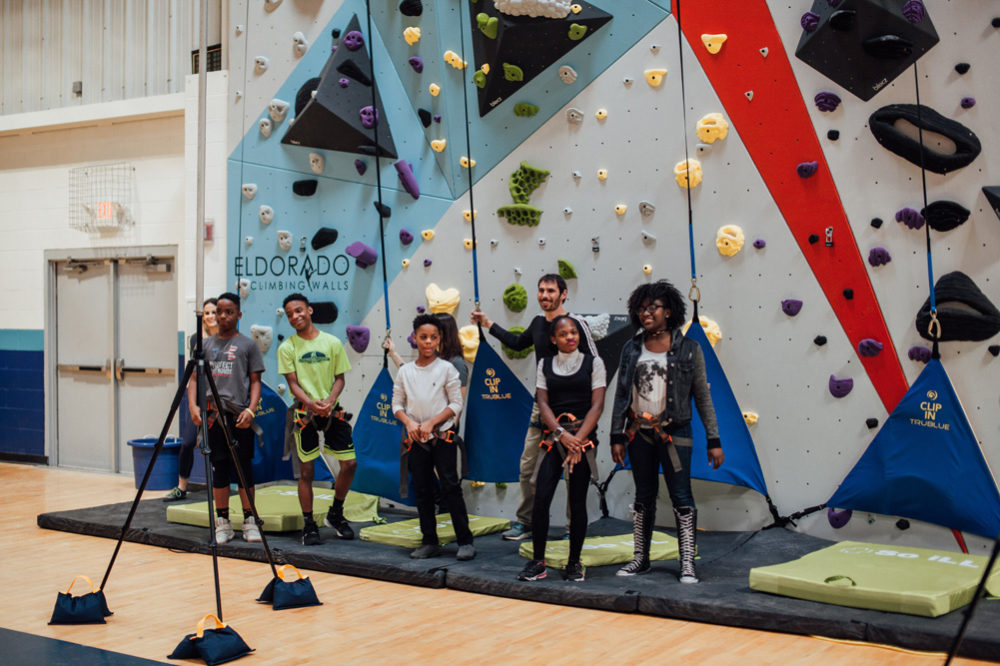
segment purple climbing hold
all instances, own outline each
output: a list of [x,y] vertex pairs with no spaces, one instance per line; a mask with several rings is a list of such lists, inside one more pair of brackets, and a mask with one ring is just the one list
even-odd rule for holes
[[811,161],[809,162],[801,162],[796,168],[797,174],[802,178],[808,178],[814,175],[818,168],[818,161]]
[[963,109],[969,109],[975,106],[976,102],[975,97],[966,96],[961,99],[960,104]]
[[932,355],[932,351],[930,348],[920,345],[914,345],[908,351],[908,358],[913,361],[917,361],[925,364],[928,363]]
[[359,175],[364,175],[367,169],[367,164],[363,161],[359,159],[354,159],[354,165]]
[[814,12],[808,11],[801,16],[800,23],[801,27],[807,32],[814,32],[818,27],[820,19],[820,16]]
[[378,112],[370,105],[363,107],[359,110],[359,114],[362,126],[367,129],[371,129],[374,128],[378,121]]
[[361,268],[366,268],[372,265],[376,262],[378,255],[375,249],[361,241],[356,241],[347,247],[345,251],[348,255],[354,257],[357,265]]
[[442,118],[441,114],[434,114],[433,119],[435,123],[440,123],[442,119]]
[[901,222],[909,228],[912,229],[919,229],[923,227],[925,221],[922,215],[917,211],[909,207],[905,207],[896,212],[895,216],[896,222]]
[[841,4],[842,0],[827,0],[829,6],[833,8],[837,7]]
[[926,10],[924,4],[921,0],[909,0],[902,6],[902,14],[910,23],[918,23],[926,16]]
[[338,85],[342,88],[346,88],[349,86],[350,82],[349,78],[344,77],[340,77],[338,80]]
[[336,52],[338,49],[339,45],[335,44],[332,44],[331,47],[331,54]]
[[872,338],[865,338],[858,343],[857,349],[860,356],[870,357],[877,356],[883,349],[883,343],[880,342]]
[[430,267],[432,264],[432,260],[428,258],[426,259],[424,259],[423,263],[424,267]]
[[422,73],[424,66],[423,60],[418,56],[413,56],[408,59],[408,62],[412,68],[416,73]]
[[411,332],[407,338],[407,341],[410,345],[412,349],[416,349],[417,348],[417,344],[413,332]]
[[781,308],[784,313],[789,316],[792,317],[796,316],[801,310],[803,303],[801,300],[795,299],[786,299],[781,301]]
[[367,350],[370,340],[370,330],[368,327],[347,325],[346,328],[346,333],[349,344],[357,353],[362,353]]
[[412,165],[404,160],[400,159],[394,165],[403,188],[416,200],[420,198],[420,188],[412,169]]
[[848,509],[844,510],[837,510],[832,508],[828,508],[827,516],[829,524],[835,529],[839,529],[843,527],[848,523],[852,516],[852,510]]
[[412,243],[414,239],[412,232],[405,228],[401,228],[399,232],[399,236],[400,240],[403,245],[408,245]]
[[352,30],[344,35],[342,42],[348,50],[355,51],[363,47],[365,42],[362,33],[356,30]]
[[423,314],[426,310],[425,306],[421,305],[419,305],[415,307],[418,314]]
[[885,265],[891,261],[891,257],[889,252],[886,248],[879,246],[871,248],[868,257],[868,261],[871,266],[875,267]]
[[832,395],[837,398],[842,398],[849,394],[853,388],[854,384],[854,380],[850,378],[837,379],[835,375],[831,375],[829,381],[829,390]]
[[762,249],[766,246],[766,242],[763,238],[758,238],[753,241],[753,246],[757,249]]
[[825,91],[817,93],[814,97],[814,101],[818,109],[823,112],[831,112],[837,109],[841,102],[841,98],[833,92]]

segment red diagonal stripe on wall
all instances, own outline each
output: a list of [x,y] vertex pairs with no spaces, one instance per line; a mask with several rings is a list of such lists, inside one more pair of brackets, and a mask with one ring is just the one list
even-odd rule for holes
[[[681,21],[684,34],[709,79],[855,350],[860,341],[870,337],[883,343],[885,349],[875,357],[858,356],[887,411],[891,412],[906,392],[907,383],[843,206],[779,35],[765,0],[744,0],[726,3],[723,10],[719,3],[685,0],[681,7]],[[703,45],[701,34],[728,34],[720,53],[712,56]],[[811,178],[800,178],[795,171],[798,164],[817,160],[820,168]],[[833,247],[825,247],[825,228],[833,227]],[[844,298],[844,289],[853,289],[853,299]],[[811,245],[808,239],[814,233],[820,241]],[[759,51],[763,46],[770,50],[766,58]],[[674,16],[677,17],[677,0],[673,2]],[[752,101],[744,94],[753,90]]]

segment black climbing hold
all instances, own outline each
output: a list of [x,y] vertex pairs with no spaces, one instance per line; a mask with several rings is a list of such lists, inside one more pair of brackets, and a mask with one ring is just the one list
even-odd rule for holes
[[294,181],[292,187],[293,191],[296,195],[305,197],[312,196],[317,191],[318,181],[315,179],[309,179],[305,180]]
[[883,220],[880,218],[876,217],[871,220],[870,225],[874,228],[878,229],[879,228],[883,225]]
[[843,294],[844,298],[848,300],[852,300],[854,296],[854,294],[853,289],[848,288],[843,290]]
[[958,74],[962,75],[966,74],[969,70],[971,66],[969,63],[962,62],[955,65],[954,69]]
[[948,231],[957,227],[967,221],[971,212],[956,202],[942,200],[931,203],[920,212],[928,225],[933,229],[940,232]]
[[375,147],[370,145],[359,145],[355,148],[355,152],[362,154],[370,155],[374,156],[376,153]]
[[912,42],[897,35],[891,34],[887,34],[866,39],[861,45],[865,53],[875,58],[886,60],[900,60],[908,57],[912,54],[914,46]]
[[831,28],[839,32],[847,32],[853,29],[856,20],[857,12],[853,10],[838,10],[829,16],[829,24]]
[[901,530],[907,530],[910,526],[910,522],[904,518],[900,518],[895,524],[897,528]]
[[[869,117],[869,128],[876,139],[883,147],[917,166],[921,166],[921,152],[923,156],[923,166],[934,173],[943,174],[969,165],[981,153],[981,144],[977,136],[968,128],[956,121],[945,117],[933,109],[925,105],[903,104],[893,104],[878,109]],[[898,129],[896,125],[900,119],[921,127],[925,131],[939,134],[955,143],[955,151],[951,153],[940,153],[928,146],[926,137],[923,145],[916,139]]]
[[1000,17],[996,17],[992,19],[991,23],[992,27],[996,28],[1000,28]]
[[339,38],[341,34],[341,30],[339,28],[335,28],[331,30],[331,35],[333,39],[337,39]]
[[837,130],[832,129],[827,132],[827,138],[832,141],[835,141],[839,139],[840,134],[841,133]]
[[824,335],[819,335],[814,338],[813,342],[818,346],[822,346],[827,343],[827,339]]
[[432,113],[428,110],[423,108],[419,108],[417,112],[421,122],[426,129],[431,125],[432,119]]
[[817,234],[812,234],[808,237],[808,241],[810,244],[814,244],[818,242],[820,238]]
[[1000,356],[1000,345],[992,345],[988,347],[988,352],[995,357]]
[[331,301],[323,301],[319,302],[311,302],[310,305],[313,310],[312,319],[314,323],[323,324],[331,324],[335,322],[338,316],[338,307]]
[[380,213],[381,217],[386,218],[391,218],[391,207],[390,207],[377,201],[372,203],[376,210]]
[[[959,271],[954,271],[939,278],[935,285],[937,316],[940,325],[941,335],[939,340],[943,342],[955,340],[976,341],[986,340],[1000,332],[1000,312],[969,276]],[[928,330],[930,319],[930,303],[928,298],[918,312],[916,318],[917,331],[924,339],[933,340]]]
[[366,72],[356,63],[352,60],[345,60],[337,65],[336,71],[366,86],[371,86],[371,80]]
[[422,15],[423,7],[421,0],[402,0],[399,6],[399,10],[403,15],[413,17]]
[[999,219],[1000,217],[1000,186],[984,186],[982,190],[989,204]]
[[335,243],[338,237],[338,231],[332,228],[321,227],[314,235],[311,241],[312,250],[319,250]]
[[873,417],[866,419],[866,425],[869,429],[873,429],[877,428],[879,424],[879,420]]
[[278,334],[277,337],[277,338],[279,341],[283,341],[285,338],[286,337],[282,334]]

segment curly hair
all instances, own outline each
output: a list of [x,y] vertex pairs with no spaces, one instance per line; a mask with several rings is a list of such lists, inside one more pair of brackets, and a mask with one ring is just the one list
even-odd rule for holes
[[415,317],[412,323],[414,333],[423,325],[430,325],[436,327],[440,336],[442,329],[442,323],[434,314],[427,313],[423,314],[420,314]]
[[635,328],[641,328],[641,323],[639,319],[639,312],[643,302],[650,303],[659,300],[670,313],[666,321],[666,328],[671,331],[683,325],[686,313],[686,307],[683,297],[677,288],[664,279],[654,282],[640,285],[629,296],[627,306],[631,322]]

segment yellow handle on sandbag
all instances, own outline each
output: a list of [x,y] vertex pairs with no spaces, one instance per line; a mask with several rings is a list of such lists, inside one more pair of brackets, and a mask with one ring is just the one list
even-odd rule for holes
[[70,594],[73,587],[77,580],[82,579],[90,586],[92,594],[100,591],[99,588],[95,588],[91,579],[85,575],[81,574],[74,577],[66,591],[66,594]]
[[215,621],[215,629],[220,629],[226,626],[215,614],[207,614],[198,622],[195,637],[192,637],[192,641],[195,638],[202,638],[205,630],[205,623],[210,618]]
[[285,578],[284,574],[286,570],[290,569],[295,572],[298,578],[295,580],[300,580],[304,578],[301,573],[294,565],[290,564],[286,564],[278,567],[277,571],[279,576],[283,582],[288,582]]

